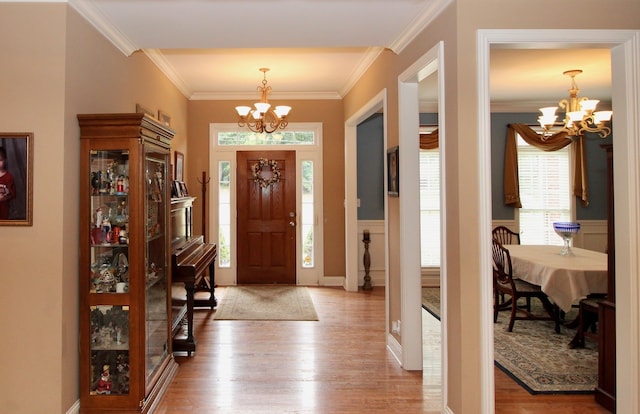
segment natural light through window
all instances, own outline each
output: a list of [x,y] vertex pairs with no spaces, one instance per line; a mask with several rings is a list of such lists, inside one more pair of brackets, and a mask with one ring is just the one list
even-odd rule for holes
[[219,199],[218,208],[218,213],[219,233],[218,238],[219,250],[218,254],[219,262],[219,267],[230,267],[231,260],[231,250],[230,246],[231,238],[231,208],[230,185],[230,171],[231,163],[228,161],[221,161],[218,165],[218,175],[219,179],[218,186]]
[[301,162],[302,168],[302,178],[301,182],[302,190],[302,214],[301,218],[302,232],[302,261],[303,267],[313,267],[314,263],[314,226],[315,222],[314,203],[314,186],[313,161],[303,161]]
[[223,146],[240,146],[263,145],[311,145],[315,144],[314,135],[314,131],[296,131],[289,130],[285,131],[275,132],[271,134],[265,133],[258,133],[243,131],[218,132],[218,145]]
[[570,159],[569,146],[557,151],[543,151],[528,144],[518,135],[518,171],[522,208],[518,209],[519,213],[519,224],[522,244],[561,245],[562,241],[553,230],[553,221],[571,221]]
[[420,227],[421,249],[421,267],[440,267],[440,178],[439,151],[437,150],[420,150]]

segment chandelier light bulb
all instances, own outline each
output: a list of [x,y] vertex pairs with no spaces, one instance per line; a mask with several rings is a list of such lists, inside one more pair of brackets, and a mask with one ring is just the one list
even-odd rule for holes
[[287,116],[292,107],[288,106],[276,106],[275,108],[275,112],[277,116],[281,118]]
[[612,116],[612,111],[596,111],[598,112],[594,112],[594,122],[597,124],[602,124],[602,123],[610,121],[610,120]]
[[597,105],[599,102],[599,100],[585,100],[581,102],[581,108],[582,110],[587,112],[588,113],[592,113],[595,109]]
[[259,102],[260,103],[255,103],[254,105],[258,113],[265,114],[269,109],[271,105],[269,103]]
[[250,113],[251,109],[251,107],[247,106],[238,106],[237,105],[236,110],[241,117],[245,117]]

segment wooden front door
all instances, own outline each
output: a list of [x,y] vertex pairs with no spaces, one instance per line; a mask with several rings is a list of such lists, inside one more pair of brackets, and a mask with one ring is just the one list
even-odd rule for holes
[[237,263],[238,268],[237,284],[296,284],[296,227],[297,223],[296,202],[296,168],[295,151],[238,151],[237,156],[237,229],[238,239],[237,250],[238,254]]

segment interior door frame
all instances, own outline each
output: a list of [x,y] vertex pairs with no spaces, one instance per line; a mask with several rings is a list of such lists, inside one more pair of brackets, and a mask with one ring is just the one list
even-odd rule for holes
[[[296,152],[296,171],[301,172],[296,175],[296,208],[299,220],[302,209],[301,173],[303,161],[310,161],[314,162],[314,202],[315,224],[314,228],[315,244],[315,255],[314,266],[310,268],[303,267],[301,254],[296,254],[296,284],[305,286],[324,285],[332,285],[332,279],[324,276],[324,231],[322,223],[324,223],[323,201],[323,128],[322,123],[289,123],[287,130],[314,131],[315,137],[315,145],[301,145],[273,146],[259,145],[221,146],[217,145],[217,132],[247,131],[233,123],[211,123],[209,127],[209,167],[210,179],[208,189],[208,214],[209,236],[212,241],[219,244],[218,235],[219,218],[218,213],[219,197],[218,184],[219,180],[218,165],[219,161],[229,161],[231,165],[231,183],[230,188],[231,222],[231,262],[229,267],[221,267],[216,259],[216,283],[222,286],[237,285],[237,275],[236,192],[237,175],[236,170],[236,151],[247,151],[291,150]],[[302,252],[301,225],[297,225],[296,235],[296,252]]]
[[[481,196],[479,223],[481,240],[489,240],[491,228],[491,173],[490,96],[489,92],[490,66],[490,50],[492,45],[518,48],[543,47],[556,49],[597,47],[610,49],[612,66],[612,102],[616,120],[613,124],[615,200],[616,291],[616,407],[618,412],[630,413],[640,411],[640,397],[637,392],[640,385],[640,307],[637,300],[640,295],[640,257],[640,218],[636,215],[640,208],[640,114],[637,109],[640,98],[640,31],[634,30],[514,30],[489,29],[478,31],[477,45],[478,77],[478,93],[479,175],[488,179],[480,180],[479,192]],[[482,330],[484,334],[479,343],[482,352],[483,414],[494,412],[493,357],[492,289],[489,272],[491,268],[489,247],[488,243],[480,243],[482,271],[481,278]]]

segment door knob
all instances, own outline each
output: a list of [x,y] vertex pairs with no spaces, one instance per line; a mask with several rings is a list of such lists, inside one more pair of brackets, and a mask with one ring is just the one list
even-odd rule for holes
[[289,224],[291,227],[295,227],[296,225],[297,224],[293,221],[290,221]]

